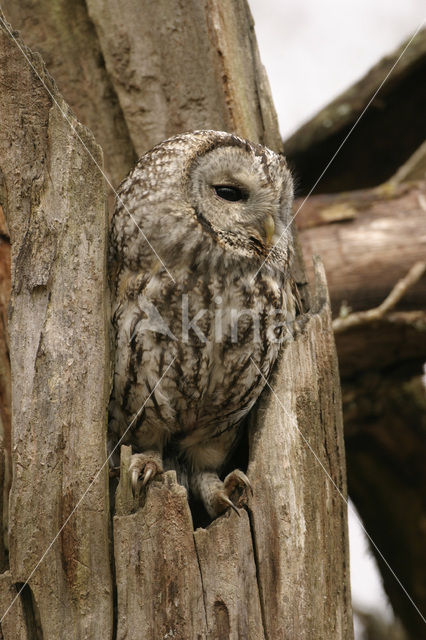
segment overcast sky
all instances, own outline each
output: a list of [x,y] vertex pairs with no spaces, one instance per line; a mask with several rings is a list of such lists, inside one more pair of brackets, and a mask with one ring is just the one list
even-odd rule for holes
[[319,109],[359,78],[380,58],[391,51],[416,30],[426,17],[426,4],[423,0],[248,0],[255,20],[256,32],[262,60],[267,70],[283,136],[285,138]]
[[[426,3],[422,0],[249,0],[256,27],[256,31],[261,57],[267,71],[283,137],[287,137],[321,108],[356,81],[379,59],[392,51],[418,28],[426,18]],[[360,526],[353,514],[350,518],[351,574],[353,600],[365,609],[380,609],[387,618],[391,612],[382,588],[379,575],[369,552],[367,542]]]

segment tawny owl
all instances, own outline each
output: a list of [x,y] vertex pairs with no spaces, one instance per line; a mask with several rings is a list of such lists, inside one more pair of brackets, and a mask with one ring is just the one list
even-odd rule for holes
[[119,441],[133,446],[131,466],[133,483],[144,482],[175,464],[195,496],[201,499],[212,518],[235,504],[235,490],[250,484],[243,471],[235,470],[221,481],[221,471],[239,440],[241,422],[257,399],[277,357],[288,319],[294,315],[289,270],[292,253],[290,221],[293,192],[292,179],[284,158],[266,148],[220,131],[198,131],[172,137],[145,154],[120,187],[111,226],[109,268],[113,302],[113,327],[115,334],[115,373],[110,408],[110,447]]

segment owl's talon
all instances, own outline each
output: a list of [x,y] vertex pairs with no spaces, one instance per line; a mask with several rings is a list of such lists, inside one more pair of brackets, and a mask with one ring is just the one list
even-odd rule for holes
[[222,494],[221,494],[219,498],[220,501],[224,502],[232,508],[238,516],[239,517],[241,517],[239,510],[236,506],[226,495]]
[[231,508],[240,518],[241,516],[240,511],[238,507],[228,496],[224,490],[217,491],[211,504],[207,507],[209,514],[213,517],[217,517],[227,511]]
[[235,469],[225,478],[224,483],[227,494],[230,495],[234,492],[237,487],[243,492],[248,489],[251,495],[253,496],[254,492],[251,484],[248,478],[244,472],[238,469]]
[[151,463],[147,463],[144,469],[143,476],[142,486],[146,486],[146,485],[151,477],[152,476],[157,472],[157,470],[156,466]]
[[233,501],[229,496],[230,492],[224,485],[223,490],[217,491],[212,504],[212,508],[209,512],[216,517],[226,511],[230,508],[241,518],[240,509],[246,502],[246,501],[241,495]]
[[152,478],[163,472],[162,464],[160,454],[153,452],[141,454],[134,454],[132,457],[129,469],[131,473],[131,481],[133,492],[136,493],[139,480],[142,476],[142,486],[145,487]]
[[132,472],[131,478],[132,484],[132,488],[134,493],[136,492],[139,476],[139,471],[136,469],[135,468]]
[[249,480],[245,474],[237,469],[227,475],[223,483],[220,481],[220,487],[217,486],[212,498],[208,502],[207,509],[210,514],[216,517],[230,508],[234,510],[240,518],[241,515],[240,510],[248,501],[248,493],[253,494],[253,490]]

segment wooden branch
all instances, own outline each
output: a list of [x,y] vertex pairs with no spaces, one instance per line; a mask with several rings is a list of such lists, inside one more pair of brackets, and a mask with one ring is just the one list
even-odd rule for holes
[[[46,71],[40,57],[24,46],[0,16],[0,174],[2,178],[2,198],[12,240],[12,288],[9,323],[12,388],[12,421],[13,483],[10,498],[10,573],[13,584],[27,584],[11,607],[2,623],[3,638],[11,638],[7,616],[16,616],[22,601],[29,637],[36,637],[31,620],[39,618],[44,640],[62,637],[110,637],[112,624],[112,588],[109,562],[108,473],[102,466],[106,458],[105,413],[109,390],[108,329],[106,319],[105,261],[107,225],[102,177],[86,150],[102,165],[102,153],[90,133],[78,123]],[[1,587],[7,590],[8,578],[4,578]],[[11,598],[3,592],[2,603]]]
[[397,282],[385,300],[376,308],[349,314],[349,315],[337,318],[333,322],[333,329],[335,333],[341,333],[352,327],[369,324],[385,317],[391,309],[393,309],[412,286],[420,280],[426,270],[426,262],[417,262],[412,267],[406,276]]
[[[325,265],[334,315],[339,317],[345,308],[356,314],[355,318],[365,319],[366,310],[379,307],[388,296],[398,281],[403,279],[414,263],[423,262],[426,254],[426,238],[418,231],[424,227],[426,181],[407,184],[387,183],[376,189],[332,195],[320,195],[312,197],[305,203],[296,217],[309,277],[312,278],[311,257],[316,254],[321,255]],[[406,362],[408,378],[419,373],[426,358],[423,315],[426,310],[426,277],[419,275],[405,290],[403,296],[396,300],[392,296],[388,302],[397,305],[395,310],[383,317],[367,312],[367,317],[375,319],[374,323],[346,326],[345,331],[335,333],[341,376],[348,379],[361,372],[379,368],[385,369]],[[335,327],[346,323],[345,319],[337,317]]]
[[[424,228],[426,181],[409,184],[394,185],[386,184],[373,190],[358,191],[333,195],[320,195],[312,197],[301,208],[295,220],[300,232],[300,239],[307,267],[308,277],[312,277],[312,255],[320,255],[325,265],[330,291],[333,314],[337,316],[343,303],[354,311],[363,310],[378,306],[386,298],[397,281],[404,277],[414,263],[423,260],[426,253],[426,237],[418,231]],[[426,309],[426,279],[421,279],[408,292],[398,309],[405,310]],[[298,201],[295,205],[296,212],[303,201]]]

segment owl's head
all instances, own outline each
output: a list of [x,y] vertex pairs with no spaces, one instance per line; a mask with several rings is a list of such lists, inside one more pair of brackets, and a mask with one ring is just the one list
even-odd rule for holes
[[292,245],[290,224],[293,195],[293,181],[284,158],[261,145],[248,142],[230,133],[207,130],[180,134],[160,143],[142,157],[134,169],[120,186],[110,232],[110,262],[129,265],[136,271],[142,263],[146,267],[157,264],[159,256],[171,266],[182,263],[186,256],[190,260],[211,256],[210,250],[197,252],[196,247],[211,248],[214,242],[219,257],[225,251],[228,258],[247,258],[256,270],[267,259],[267,265],[282,267],[289,263]]
[[291,210],[293,199],[293,183],[291,175],[284,158],[261,145],[250,143],[231,134],[219,132],[199,132],[207,134],[205,148],[198,149],[188,167],[187,174],[187,196],[198,220],[205,228],[230,250],[263,260],[273,248],[270,258],[281,261],[287,259],[289,240],[291,233],[289,227],[291,219]]

